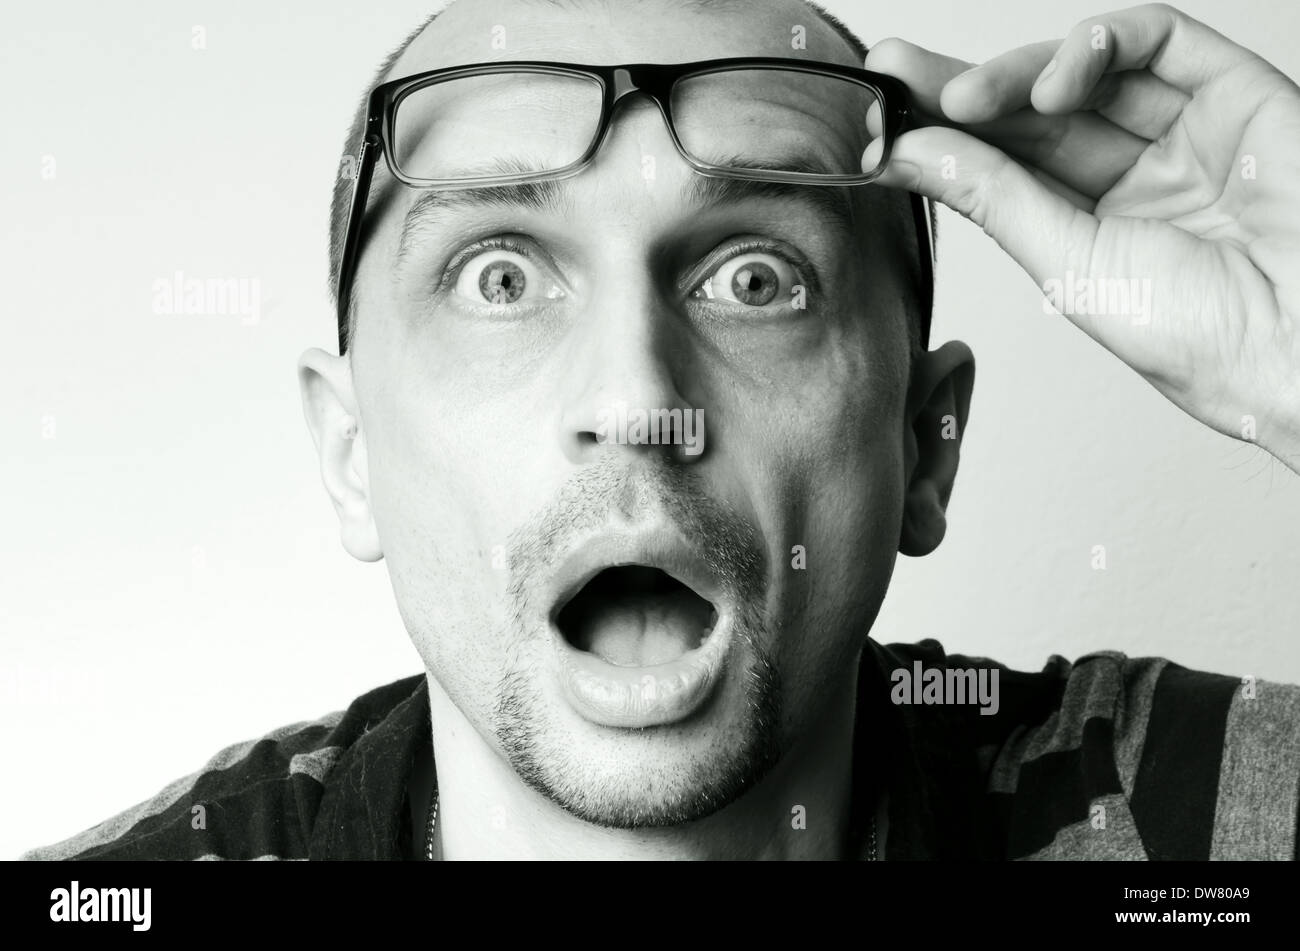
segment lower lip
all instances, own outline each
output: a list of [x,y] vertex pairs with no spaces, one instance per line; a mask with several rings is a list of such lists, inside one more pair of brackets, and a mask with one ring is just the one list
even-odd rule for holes
[[562,680],[568,700],[581,715],[592,722],[609,727],[642,728],[672,723],[690,716],[708,700],[722,676],[731,641],[730,616],[720,616],[713,629],[700,645],[668,663],[647,667],[625,667],[609,663],[594,654],[578,650],[568,643],[557,630],[553,631],[561,661]]

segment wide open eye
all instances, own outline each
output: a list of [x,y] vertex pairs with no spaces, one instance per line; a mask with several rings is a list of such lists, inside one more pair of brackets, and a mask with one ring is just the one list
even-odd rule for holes
[[763,307],[773,302],[782,303],[789,299],[792,288],[799,283],[799,276],[791,264],[780,256],[768,252],[748,251],[736,255],[726,260],[700,284],[692,296],[750,307]]
[[559,298],[562,293],[556,282],[525,254],[499,247],[484,250],[469,257],[459,267],[455,284],[455,292],[476,304],[492,306],[505,306]]

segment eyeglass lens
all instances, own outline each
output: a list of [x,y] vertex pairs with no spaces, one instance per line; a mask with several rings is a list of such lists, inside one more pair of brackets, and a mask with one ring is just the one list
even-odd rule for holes
[[[399,171],[412,179],[463,180],[496,175],[560,170],[581,160],[599,132],[603,90],[594,78],[575,74],[522,72],[460,77],[419,88],[401,99],[394,115],[392,156]],[[683,149],[699,163],[717,167],[761,167],[790,172],[861,176],[861,156],[869,140],[869,116],[879,117],[881,103],[872,88],[838,77],[772,69],[742,69],[689,75],[674,85],[669,103],[674,126]]]

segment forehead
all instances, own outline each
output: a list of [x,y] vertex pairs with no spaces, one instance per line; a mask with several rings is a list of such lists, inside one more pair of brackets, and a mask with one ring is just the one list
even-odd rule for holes
[[[799,0],[647,0],[636,3],[606,0],[459,0],[446,9],[409,45],[390,70],[389,79],[440,67],[507,60],[533,59],[605,64],[627,62],[682,62],[734,56],[775,56],[859,65],[847,43],[813,10]],[[791,42],[799,34],[802,48],[796,50]]]
[[[448,66],[530,59],[600,64],[627,62],[686,62],[734,56],[765,56],[862,66],[849,43],[803,0],[476,0],[455,0],[413,39],[385,75],[388,80]],[[815,165],[816,143],[834,142],[843,147],[865,148],[862,118],[817,103],[787,129],[787,136],[806,145]],[[381,163],[371,195],[372,203],[387,205],[395,189],[399,207],[414,201],[412,189],[397,189]],[[851,205],[869,212],[879,211],[877,189],[849,189]],[[745,129],[733,129],[732,140],[740,151]],[[776,109],[774,101],[755,104]],[[473,153],[476,149],[467,138],[464,145]]]
[[[829,60],[857,66],[850,44],[803,0],[476,0],[458,0],[416,36],[387,74],[392,79],[432,69],[507,60],[543,60],[595,64],[698,61],[736,56],[764,56],[803,62]],[[678,132],[697,135],[698,156],[719,163],[741,154],[758,163],[790,160],[813,167],[857,166],[855,155],[867,146],[864,121],[870,98],[830,95],[824,85],[807,79],[758,81],[735,74],[679,87]],[[547,82],[539,78],[500,98],[501,86],[453,84],[440,93],[422,93],[407,99],[397,140],[405,137],[414,152],[436,150],[451,168],[468,170],[498,160],[513,149],[528,153],[526,131],[535,127],[543,142],[554,140],[556,112],[576,121],[566,128],[586,127],[575,120],[600,107],[590,85]],[[519,159],[523,166],[541,165],[526,154]],[[749,154],[761,145],[763,154]]]

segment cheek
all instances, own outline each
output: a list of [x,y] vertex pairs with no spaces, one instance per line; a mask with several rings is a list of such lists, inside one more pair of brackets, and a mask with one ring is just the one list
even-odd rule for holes
[[[773,590],[781,592],[780,629],[789,633],[780,642],[784,673],[792,693],[809,704],[839,685],[844,672],[852,670],[883,601],[895,563],[901,527],[903,493],[897,453],[890,440],[843,445],[823,455],[802,487],[807,499],[801,525],[788,528],[798,539],[778,554]],[[792,544],[802,544],[805,557],[798,560]]]
[[779,644],[792,689],[812,690],[852,662],[874,620],[891,576],[900,533],[903,503],[903,381],[901,372],[891,361],[865,356],[855,359],[840,357],[824,360],[794,400],[768,417],[781,423],[768,429],[762,440],[768,463],[758,468],[766,484],[752,487],[767,526],[773,566],[773,609],[790,635]]
[[838,426],[833,419],[821,432],[821,440],[798,458],[787,459],[772,497],[777,502],[770,515],[785,527],[781,534],[792,540],[786,547],[786,562],[790,560],[789,548],[797,543],[806,546],[809,568],[802,578],[802,584],[833,601],[853,596],[867,580],[888,572],[898,545],[903,505],[901,437],[893,426]]
[[507,627],[505,614],[507,574],[502,562],[511,529],[522,521],[530,500],[523,490],[529,477],[523,463],[530,449],[512,416],[493,410],[496,404],[464,399],[451,379],[434,386],[425,375],[393,375],[365,406],[371,507],[400,613],[418,650],[440,678],[450,665],[460,668],[489,665],[488,658],[502,647],[498,633]]
[[816,463],[813,475],[815,506],[810,514],[810,530],[827,545],[829,559],[823,571],[825,587],[845,586],[850,590],[891,563],[897,548],[902,513],[903,419],[904,381],[896,361],[886,359],[883,351],[873,350],[858,361],[842,360],[827,374],[828,390],[824,395]]

